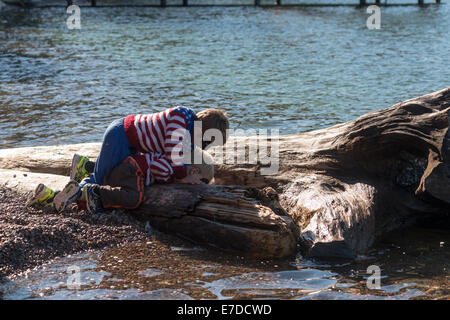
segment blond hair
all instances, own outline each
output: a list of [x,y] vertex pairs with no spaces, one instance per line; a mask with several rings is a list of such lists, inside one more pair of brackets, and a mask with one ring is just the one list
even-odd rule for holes
[[204,134],[207,130],[212,129],[218,129],[222,134],[223,140],[223,144],[225,144],[227,137],[227,131],[229,128],[229,121],[227,115],[220,109],[210,108],[197,113],[196,116],[198,120],[202,121],[202,134]]

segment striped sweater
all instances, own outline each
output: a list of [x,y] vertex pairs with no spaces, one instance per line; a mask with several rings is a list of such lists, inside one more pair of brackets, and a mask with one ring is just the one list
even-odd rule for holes
[[174,172],[172,167],[169,162],[166,156],[161,154],[155,153],[147,153],[145,154],[136,154],[128,157],[127,159],[135,164],[141,171],[145,177],[145,185],[149,185],[155,182],[164,183],[171,183],[175,181],[173,176]]
[[183,161],[183,140],[187,130],[192,136],[195,117],[194,111],[186,107],[178,106],[180,107],[171,108],[158,113],[143,115],[130,115],[125,118],[124,125],[127,138],[133,147],[138,151],[144,153],[157,153],[166,155],[168,162],[173,169],[175,178],[181,179],[187,176],[186,170]]

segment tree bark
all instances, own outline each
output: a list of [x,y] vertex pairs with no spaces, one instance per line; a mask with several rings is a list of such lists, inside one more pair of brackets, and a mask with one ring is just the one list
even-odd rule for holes
[[[450,87],[427,95],[405,101],[383,110],[369,113],[355,120],[324,129],[279,137],[275,150],[279,150],[279,172],[275,175],[260,175],[264,164],[245,164],[225,163],[226,155],[233,151],[248,158],[249,146],[258,145],[259,137],[237,137],[228,140],[224,155],[218,147],[209,150],[217,162],[216,168],[216,184],[240,186],[251,193],[269,187],[266,199],[274,199],[269,206],[259,200],[259,204],[271,209],[274,215],[286,212],[298,226],[299,242],[306,253],[312,256],[341,257],[353,258],[360,254],[364,254],[374,242],[388,232],[408,225],[426,217],[433,217],[447,213],[450,205],[450,137],[449,131]],[[0,150],[0,168],[67,174],[73,152],[94,156],[98,152],[99,144]],[[197,211],[189,211],[185,205],[180,212],[185,212],[179,220],[159,216],[151,219],[163,229],[177,231],[188,225],[206,225],[216,233],[241,227],[235,222],[233,213],[236,207],[228,203],[203,199],[200,203],[195,202]],[[202,196],[225,187],[205,186],[200,191],[191,186],[186,189],[189,194]],[[190,228],[188,237],[211,242],[207,234],[201,234],[201,228]],[[228,230],[215,220],[227,216]],[[287,221],[286,225],[280,224],[277,230],[294,230]],[[161,188],[168,194],[179,187],[174,185]],[[176,211],[168,206],[163,209],[168,215]],[[258,217],[264,209],[254,209],[253,214]],[[149,192],[155,192],[160,187],[151,187]],[[258,228],[253,220],[248,226]],[[147,203],[152,209],[158,205]],[[152,217],[155,211],[147,211]],[[241,232],[240,241],[245,241]],[[229,197],[222,194],[219,198]]]

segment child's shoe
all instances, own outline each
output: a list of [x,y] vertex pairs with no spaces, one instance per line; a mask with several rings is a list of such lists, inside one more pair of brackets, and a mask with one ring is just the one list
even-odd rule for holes
[[92,164],[87,157],[76,154],[75,153],[72,160],[72,164],[70,174],[70,179],[73,180],[77,181],[79,183],[93,172]]
[[26,207],[29,207],[36,204],[45,206],[50,205],[52,205],[54,199],[56,194],[56,192],[49,188],[44,185],[45,184],[40,183],[35,189],[28,197],[26,203]]
[[62,190],[55,196],[53,201],[55,209],[59,212],[63,211],[67,206],[67,205],[71,203],[76,202],[81,195],[81,189],[77,181],[71,180],[64,188],[63,190]]
[[86,208],[89,213],[93,214],[102,212],[102,205],[101,201],[100,196],[98,193],[98,185],[96,184],[87,184],[82,187],[82,197],[86,202]]

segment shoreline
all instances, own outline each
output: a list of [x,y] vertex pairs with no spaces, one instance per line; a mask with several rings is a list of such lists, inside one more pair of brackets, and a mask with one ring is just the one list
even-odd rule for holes
[[110,214],[91,215],[84,211],[77,211],[74,207],[61,214],[59,214],[43,209],[25,207],[26,196],[4,187],[0,187],[0,280],[4,277],[10,276],[40,265],[47,261],[69,254],[79,253],[94,249],[104,249],[132,242],[147,240],[149,236],[145,230],[145,226],[132,218],[127,212],[114,212]]

